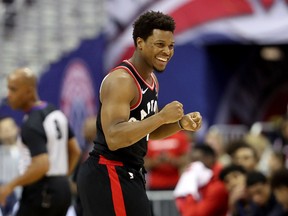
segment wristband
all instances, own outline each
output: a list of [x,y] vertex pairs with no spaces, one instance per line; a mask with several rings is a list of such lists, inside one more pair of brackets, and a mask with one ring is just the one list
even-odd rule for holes
[[180,120],[178,120],[178,126],[182,129],[184,129],[182,125],[181,124]]

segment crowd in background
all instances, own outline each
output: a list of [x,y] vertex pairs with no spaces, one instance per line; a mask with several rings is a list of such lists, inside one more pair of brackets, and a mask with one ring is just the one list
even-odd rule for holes
[[[233,139],[225,137],[226,132],[221,131],[216,125],[212,126],[204,133],[204,137],[200,140],[193,134],[187,134],[186,144],[177,136],[158,141],[150,141],[149,145],[153,147],[147,152],[155,150],[148,154],[146,158],[146,163],[148,170],[148,178],[147,187],[151,190],[173,190],[174,198],[179,214],[184,216],[235,215],[259,215],[279,216],[288,214],[288,200],[287,191],[288,187],[287,174],[288,154],[287,150],[288,138],[288,116],[286,115],[270,122],[258,123],[239,137]],[[176,175],[174,170],[178,170],[178,180],[173,184],[166,186],[167,182],[171,182]],[[156,188],[153,182],[162,182]],[[181,166],[176,162],[176,158],[180,159]],[[183,146],[190,150],[183,151]],[[151,160],[155,162],[151,165]]]
[[[147,186],[147,190],[170,190],[174,192],[175,202],[180,215],[190,216],[199,215],[203,216],[207,215],[273,215],[278,216],[287,215],[288,205],[288,199],[286,195],[288,191],[287,171],[288,157],[288,117],[285,116],[274,122],[269,122],[273,126],[268,131],[252,128],[240,138],[227,140],[216,126],[208,128],[201,140],[193,133],[181,131],[172,136],[162,140],[148,142],[148,151],[145,162]],[[29,162],[29,153],[19,138],[19,128],[12,117],[5,116],[0,119],[0,138],[1,142],[0,149],[0,182],[5,183],[15,176],[21,174]],[[83,124],[83,136],[87,142],[80,163],[87,158],[89,152],[93,146],[93,140],[96,133],[96,118],[92,115]],[[72,202],[74,208],[66,214],[75,215],[81,215],[81,204],[77,196],[77,190],[75,184],[77,169],[71,179],[71,190],[74,195]],[[1,207],[3,215],[12,215],[20,195],[21,187],[17,189],[8,199],[7,205]]]
[[[0,17],[3,19],[3,23],[5,30],[12,30],[15,26],[16,25],[17,13],[19,9],[17,5],[17,1],[13,0],[2,0],[1,4],[2,3],[4,8],[4,12],[3,17]],[[34,3],[34,1],[32,0],[25,0],[22,2],[26,4],[24,5],[30,5]]]

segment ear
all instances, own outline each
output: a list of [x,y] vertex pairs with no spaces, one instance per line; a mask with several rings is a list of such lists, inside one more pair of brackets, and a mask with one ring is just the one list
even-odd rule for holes
[[34,96],[35,92],[35,91],[34,87],[30,86],[27,86],[26,91],[27,96],[32,97]]
[[137,47],[140,49],[138,50],[142,50],[144,45],[144,40],[142,38],[138,37],[136,41],[137,43]]

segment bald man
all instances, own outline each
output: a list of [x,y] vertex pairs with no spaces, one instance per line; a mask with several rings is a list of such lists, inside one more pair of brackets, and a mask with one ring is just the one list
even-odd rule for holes
[[0,187],[0,204],[5,205],[6,197],[18,186],[23,186],[23,191],[17,216],[65,216],[71,202],[71,194],[69,186],[68,176],[73,172],[80,156],[80,149],[77,140],[76,140],[65,115],[50,104],[39,99],[37,89],[37,77],[30,68],[19,68],[7,76],[8,90],[8,103],[14,109],[21,110],[26,114],[21,129],[21,137],[23,142],[29,149],[31,156],[31,163],[23,174],[15,178],[8,183]]

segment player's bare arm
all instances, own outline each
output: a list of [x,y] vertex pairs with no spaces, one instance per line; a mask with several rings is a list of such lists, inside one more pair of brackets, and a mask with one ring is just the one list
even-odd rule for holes
[[202,121],[202,117],[200,113],[198,112],[192,112],[185,115],[179,120],[169,124],[165,124],[158,128],[150,134],[149,138],[152,139],[161,139],[169,136],[181,130],[185,130],[194,132],[195,131],[199,130],[201,127]]
[[168,123],[177,121],[183,117],[183,106],[178,102],[173,102],[166,106],[161,112],[141,121],[129,122],[130,107],[137,102],[139,93],[134,80],[128,73],[122,70],[117,70],[108,75],[108,76],[103,82],[100,94],[100,99],[102,103],[102,110],[101,114],[103,130],[109,147],[112,151],[117,149],[129,146],[146,136],[162,125]]

